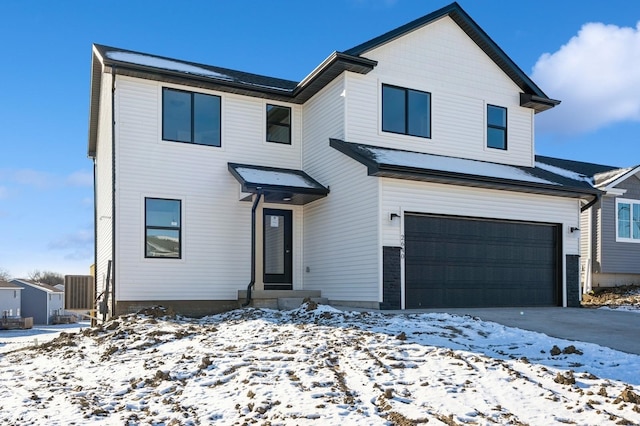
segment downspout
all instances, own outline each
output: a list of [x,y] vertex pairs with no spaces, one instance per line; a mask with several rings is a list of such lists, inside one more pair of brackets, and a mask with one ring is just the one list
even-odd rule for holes
[[591,207],[599,201],[600,201],[601,197],[601,194],[598,194],[594,196],[594,199],[593,199],[589,202],[583,206],[581,207],[580,211],[581,213]]
[[[94,195],[93,193],[94,211],[94,266],[93,270],[94,292],[94,303],[96,310],[96,318],[97,316],[97,311],[98,307],[97,304],[98,286],[97,281],[98,283],[98,267],[97,263],[98,255],[97,243],[98,239],[98,233],[97,229],[98,223],[97,196],[97,164],[95,154],[92,158],[93,162],[93,187]],[[92,318],[92,323],[94,321]]]
[[262,195],[261,188],[258,188],[258,192],[253,204],[251,212],[251,278],[250,282],[247,287],[247,294],[246,301],[242,304],[242,308],[248,306],[251,302],[251,292],[253,287],[255,283],[256,275],[256,247],[255,249],[256,241],[256,210],[260,201]]
[[115,111],[116,71],[116,67],[112,66],[111,70],[112,78],[112,103],[111,107],[112,121],[112,183],[112,213],[111,217],[112,235],[112,275],[111,279],[112,285],[111,302],[112,310],[111,315],[115,317],[115,308],[116,264],[116,200],[115,201],[116,193],[116,157],[115,153],[116,147],[116,128]]

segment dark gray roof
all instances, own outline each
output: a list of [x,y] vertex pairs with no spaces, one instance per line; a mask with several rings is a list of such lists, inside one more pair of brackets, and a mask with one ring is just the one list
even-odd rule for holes
[[521,96],[521,105],[532,108],[538,112],[551,108],[561,102],[549,98],[507,55],[486,33],[461,7],[458,3],[454,2],[442,8],[352,48],[345,51],[346,54],[358,56],[364,55],[369,51],[444,17],[449,16],[500,68],[524,92]]
[[366,166],[369,175],[374,176],[442,183],[505,190],[580,198],[591,198],[601,192],[587,182],[568,178],[537,167],[512,166],[481,161],[394,149],[347,142],[332,138],[329,145]]
[[327,196],[330,191],[302,170],[277,168],[233,163],[228,163],[228,169],[241,185],[242,192],[255,194],[262,193],[266,202],[270,202],[286,204],[303,205]]
[[620,169],[620,167],[610,166],[592,163],[569,160],[545,156],[537,155],[535,157],[536,161],[580,174],[587,177],[592,177],[597,174]]

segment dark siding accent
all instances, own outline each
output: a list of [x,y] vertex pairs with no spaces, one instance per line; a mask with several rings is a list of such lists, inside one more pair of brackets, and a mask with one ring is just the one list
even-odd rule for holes
[[[640,243],[622,242],[616,242],[617,227],[616,220],[616,198],[612,197],[603,197],[602,202],[602,217],[600,233],[601,255],[599,272],[604,273],[615,273],[640,274]],[[627,199],[640,200],[640,180],[633,175],[615,187],[628,190],[621,198]]]
[[405,215],[405,239],[406,243],[405,264],[405,308],[532,306],[557,306],[561,303],[560,296],[561,244],[560,229],[559,225],[444,216],[418,215]]
[[580,256],[576,255],[566,255],[566,287],[567,307],[580,307],[580,285],[579,262]]
[[383,249],[383,301],[380,305],[380,309],[384,310],[395,309],[401,309],[401,247],[395,247],[385,246]]

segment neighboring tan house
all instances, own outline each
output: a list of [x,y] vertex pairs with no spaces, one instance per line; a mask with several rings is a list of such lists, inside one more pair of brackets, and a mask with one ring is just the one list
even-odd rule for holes
[[50,285],[36,282],[24,279],[15,279],[10,282],[21,287],[22,289],[21,313],[23,317],[33,317],[33,324],[43,324],[47,325],[52,324],[54,316],[64,314],[64,292]]
[[580,222],[581,236],[581,265],[583,290],[588,291],[595,287],[606,287],[628,285],[640,285],[640,165],[624,168],[547,157],[537,156],[538,166],[574,179],[590,182],[594,187],[602,192],[602,197],[582,213]]
[[22,288],[15,284],[1,280],[0,281],[0,317],[6,318],[11,317],[21,317],[21,296]]
[[384,309],[471,306],[579,306],[579,234],[580,210],[601,193],[589,184],[535,167],[534,116],[557,105],[521,70],[457,4],[452,4],[346,51],[333,53],[299,83],[94,44],[93,48],[88,154],[94,161],[96,208],[96,287],[114,315],[157,303],[188,314],[203,314],[238,306],[250,287],[255,298],[310,294],[327,298],[330,303]]

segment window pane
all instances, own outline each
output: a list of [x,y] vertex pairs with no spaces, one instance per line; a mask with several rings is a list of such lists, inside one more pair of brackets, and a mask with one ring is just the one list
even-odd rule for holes
[[284,216],[274,215],[265,215],[264,234],[264,268],[266,274],[284,274],[285,265],[284,248],[285,244],[285,227],[284,229],[285,220]]
[[408,134],[411,135],[425,137],[430,137],[430,94],[428,93],[408,90],[408,114],[409,118],[408,129]]
[[387,86],[383,86],[382,104],[382,130],[385,131],[399,133],[406,133],[406,117],[405,110],[406,106],[405,101],[405,90],[403,89]]
[[147,229],[146,242],[146,256],[151,257],[180,258],[180,230],[152,229]]
[[630,209],[631,205],[627,203],[618,203],[618,237],[623,238],[630,238]]
[[272,105],[267,105],[267,141],[287,144],[291,143],[290,137],[291,115],[291,108]]
[[633,219],[632,223],[633,233],[633,238],[636,239],[640,239],[640,204],[633,204]]
[[506,128],[507,123],[506,122],[506,108],[498,107],[489,105],[487,108],[487,121],[488,125],[502,127]]
[[146,225],[154,227],[180,227],[180,200],[170,200],[146,198]]
[[165,88],[163,91],[163,139],[184,142],[191,142],[191,93],[178,91]]
[[220,146],[220,98],[216,96],[200,94],[194,93],[194,143],[215,146]]
[[504,129],[500,129],[488,127],[487,132],[487,146],[491,148],[506,149],[506,133]]

